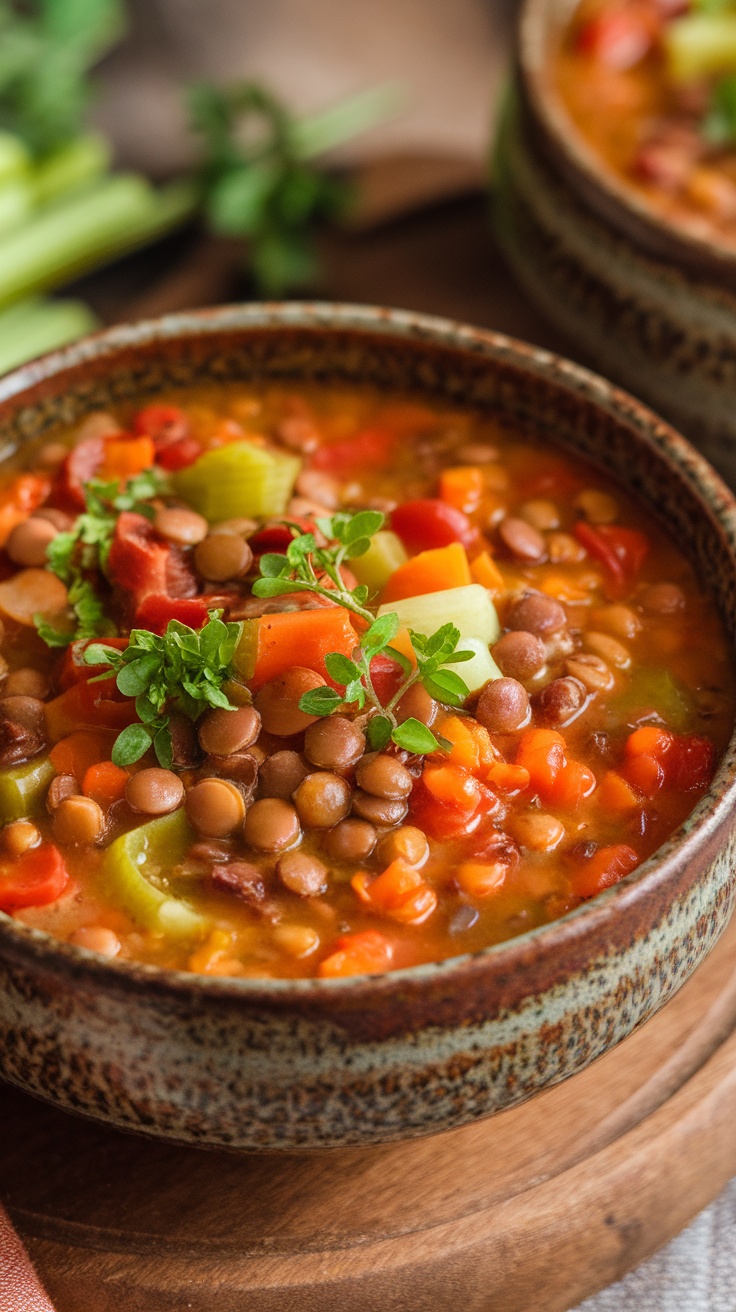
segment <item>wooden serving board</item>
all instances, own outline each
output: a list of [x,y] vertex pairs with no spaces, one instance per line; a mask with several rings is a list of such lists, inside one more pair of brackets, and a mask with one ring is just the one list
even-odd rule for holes
[[585,1072],[517,1109],[442,1136],[385,1147],[314,1154],[230,1156],[143,1141],[72,1118],[7,1087],[0,1088],[0,1193],[59,1312],[292,1312],[423,1312],[461,1309],[465,1312],[559,1312],[618,1278],[674,1235],[716,1195],[736,1170],[736,919],[708,960],[660,1014]]

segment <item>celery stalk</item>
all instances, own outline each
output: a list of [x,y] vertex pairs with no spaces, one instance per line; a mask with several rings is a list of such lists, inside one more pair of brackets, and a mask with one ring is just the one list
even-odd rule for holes
[[736,14],[724,12],[709,14],[689,14],[666,25],[664,40],[669,72],[676,81],[688,81],[736,72]]
[[0,242],[6,234],[18,229],[30,217],[33,207],[33,198],[31,189],[26,181],[19,178],[2,182],[0,179]]
[[10,179],[16,180],[25,178],[31,166],[31,157],[23,141],[14,133],[0,131],[0,185],[4,185]]
[[494,605],[487,590],[477,583],[465,586],[403,599],[393,603],[387,603],[379,608],[378,615],[394,612],[398,614],[402,626],[426,635],[431,635],[444,624],[449,622],[456,626],[462,639],[467,638],[477,639],[486,645],[496,642],[500,634],[500,626]]
[[300,459],[261,447],[250,441],[236,441],[207,452],[191,465],[173,476],[172,482],[175,493],[187,501],[210,522],[243,516],[270,517],[284,513],[300,469]]
[[124,251],[149,241],[181,221],[192,212],[196,202],[197,192],[195,185],[178,183],[157,192],[137,175],[118,175],[102,182],[92,190],[47,208],[20,230],[0,241],[0,306],[34,291],[58,285]]
[[375,534],[367,551],[361,556],[350,560],[350,568],[359,583],[366,585],[374,596],[381,592],[391,576],[408,558],[402,543],[398,536],[390,530],[382,530]]
[[102,177],[110,166],[111,154],[109,145],[105,138],[96,134],[88,134],[67,143],[51,153],[36,166],[30,179],[34,203],[40,206],[56,200],[65,193],[71,192]]
[[181,899],[169,894],[152,879],[163,883],[166,871],[182,859],[193,837],[183,809],[149,822],[121,836],[112,843],[105,854],[103,869],[105,888],[123,907],[135,921],[146,928],[180,938],[190,937],[205,931],[209,922]]
[[297,153],[305,160],[312,158],[336,147],[355,136],[394,116],[406,103],[406,91],[400,82],[390,82],[364,91],[325,110],[306,116],[293,125],[292,133]]
[[48,787],[56,772],[49,758],[45,756],[36,758],[22,765],[0,772],[0,823],[4,824],[18,819],[31,817],[39,809]]
[[15,303],[0,311],[0,375],[37,356],[58,348],[94,330],[97,326],[97,318],[83,302],[75,300],[54,300],[32,297]]

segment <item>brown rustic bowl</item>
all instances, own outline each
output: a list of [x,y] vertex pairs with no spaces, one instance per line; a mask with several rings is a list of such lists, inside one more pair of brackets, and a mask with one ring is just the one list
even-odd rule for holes
[[494,215],[499,240],[526,291],[569,342],[577,355],[644,398],[681,428],[736,485],[736,246],[703,235],[663,216],[601,160],[573,123],[555,87],[551,66],[572,8],[571,0],[525,0],[519,20],[514,75],[501,119],[494,164]]
[[[620,884],[557,922],[476,954],[381,976],[332,981],[271,981],[204,977],[94,956],[0,915],[0,1071],[7,1079],[54,1103],[120,1127],[163,1138],[242,1150],[368,1144],[435,1132],[507,1108],[578,1071],[623,1038],[673,995],[714,944],[731,914],[734,891],[732,844],[736,743],[733,739],[708,794],[660,851]],[[683,440],[642,406],[604,381],[550,354],[490,333],[408,313],[344,306],[266,305],[192,313],[108,332],[25,367],[0,382],[0,437],[9,448],[97,407],[181,385],[221,379],[313,379],[375,384],[478,407],[596,462],[639,499],[689,553],[736,646],[736,503],[718,477]]]

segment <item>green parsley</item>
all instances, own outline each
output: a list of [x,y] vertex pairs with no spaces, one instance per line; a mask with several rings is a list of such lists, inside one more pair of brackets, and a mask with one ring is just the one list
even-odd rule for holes
[[736,139],[736,76],[730,76],[719,80],[713,88],[708,109],[701,125],[701,131],[706,140],[712,145],[718,147],[732,146]]
[[221,688],[230,676],[234,653],[242,631],[241,623],[223,622],[218,611],[211,611],[208,622],[199,632],[175,620],[170,620],[163,637],[141,628],[131,631],[128,647],[121,651],[95,642],[85,649],[84,661],[91,666],[108,665],[110,669],[91,681],[115,678],[118,690],[125,696],[134,697],[139,721],[123,730],[117,737],[112,753],[114,764],[125,766],[139,760],[152,745],[159,763],[165,768],[171,768],[173,756],[172,740],[169,726],[171,713],[177,712],[193,722],[208,708],[235,709]]
[[150,500],[164,489],[165,479],[157,469],[150,469],[128,479],[122,490],[118,481],[104,482],[95,479],[84,486],[85,511],[78,516],[71,531],[58,533],[47,549],[47,567],[66,584],[69,590],[69,603],[74,615],[73,623],[54,625],[39,615],[34,620],[39,635],[51,647],[63,647],[76,640],[114,635],[115,627],[108,618],[95,586],[96,577],[105,573],[118,515],[121,511],[134,511],[151,520],[155,514]]
[[[289,525],[294,536],[284,555],[266,554],[260,560],[261,577],[252,585],[255,596],[272,597],[307,590],[338,604],[366,621],[369,625],[351,659],[340,653],[329,653],[324,660],[329,676],[343,691],[324,686],[305,693],[298,705],[309,715],[328,716],[346,704],[367,710],[366,731],[371,748],[381,750],[389,741],[418,755],[451,746],[413,717],[399,724],[394,710],[410,686],[420,682],[433,697],[448,705],[461,706],[470,690],[461,678],[445,666],[470,660],[473,653],[457,650],[461,632],[449,622],[429,637],[410,631],[410,638],[416,661],[416,666],[391,645],[399,628],[399,617],[394,611],[376,619],[366,605],[369,590],[364,586],[350,589],[341,571],[342,564],[367,552],[372,537],[381,529],[385,517],[377,511],[361,511],[355,514],[343,512],[315,521],[327,544],[318,546],[316,536]],[[384,653],[400,666],[405,677],[387,705],[382,705],[373,686],[369,664],[380,653]]]

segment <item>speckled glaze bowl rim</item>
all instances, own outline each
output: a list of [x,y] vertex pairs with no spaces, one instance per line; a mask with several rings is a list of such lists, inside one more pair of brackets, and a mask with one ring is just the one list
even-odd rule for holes
[[[139,346],[232,331],[236,333],[294,328],[388,336],[488,358],[491,363],[507,364],[603,409],[615,419],[638,430],[635,441],[649,446],[692,487],[704,513],[727,543],[736,575],[736,499],[710,465],[677,432],[645,406],[598,375],[555,354],[501,334],[433,316],[379,307],[331,303],[282,302],[235,305],[187,312],[103,331],[34,361],[0,379],[0,404],[18,400],[26,391],[68,369]],[[352,990],[369,995],[401,988],[403,981],[418,982],[461,974],[492,960],[508,970],[531,943],[563,949],[583,932],[600,925],[639,896],[643,886],[652,888],[669,877],[672,868],[695,855],[736,809],[736,725],[713,782],[684,822],[657,851],[625,879],[559,919],[473,953],[375,975],[358,975],[342,979],[250,979],[208,976],[127,960],[107,959],[0,914],[0,947],[73,975],[128,989],[191,995],[207,994],[222,999],[277,1000],[281,1004],[336,990]]]
[[665,236],[670,254],[690,266],[723,270],[725,265],[736,275],[736,248],[714,238],[697,235],[660,212],[632,185],[628,185],[589,144],[569,114],[550,74],[546,35],[549,14],[555,6],[570,18],[579,0],[524,0],[517,21],[516,64],[526,100],[549,139],[567,164],[570,171],[582,179],[586,198],[597,195],[608,201],[605,214],[617,213],[623,227],[627,226],[627,219],[637,226],[639,235],[656,243],[658,237]]

